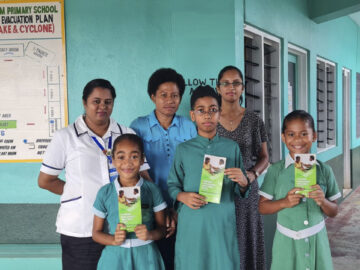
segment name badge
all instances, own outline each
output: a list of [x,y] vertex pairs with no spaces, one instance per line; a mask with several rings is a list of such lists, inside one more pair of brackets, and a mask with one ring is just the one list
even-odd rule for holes
[[118,171],[117,173],[116,168],[113,167],[111,163],[109,170],[109,172],[110,182],[111,182],[115,181],[118,177]]

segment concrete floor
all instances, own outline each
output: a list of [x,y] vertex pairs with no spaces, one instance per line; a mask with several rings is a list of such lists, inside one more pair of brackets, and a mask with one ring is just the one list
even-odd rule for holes
[[343,201],[339,207],[339,214],[334,218],[327,218],[326,223],[333,260],[334,268],[336,270],[353,270],[360,269],[360,187],[359,187],[354,191]]

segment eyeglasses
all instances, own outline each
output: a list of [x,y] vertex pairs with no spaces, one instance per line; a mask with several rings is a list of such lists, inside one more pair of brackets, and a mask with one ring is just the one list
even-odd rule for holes
[[209,111],[206,111],[203,109],[194,110],[194,113],[201,116],[205,116],[207,114],[211,117],[215,114],[219,112],[220,110],[217,108],[210,108]]
[[225,87],[229,87],[231,84],[234,88],[237,87],[241,87],[239,86],[243,87],[245,85],[241,82],[236,82],[236,81],[231,83],[229,82],[220,82],[219,85]]

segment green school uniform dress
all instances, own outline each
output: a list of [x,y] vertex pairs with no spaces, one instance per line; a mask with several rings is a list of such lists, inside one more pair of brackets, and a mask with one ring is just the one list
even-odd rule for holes
[[[272,260],[271,269],[276,270],[287,270],[291,269],[296,270],[329,270],[333,269],[330,248],[322,210],[313,199],[305,198],[299,204],[291,208],[287,208],[283,209],[277,213],[277,228],[274,239],[272,251]],[[264,197],[270,200],[278,200],[286,197],[288,191],[294,188],[294,161],[289,154],[285,160],[280,161],[270,166],[265,177],[263,184],[260,189],[259,194]],[[324,192],[325,196],[328,200],[333,201],[341,197],[338,186],[331,168],[322,162],[318,161],[316,166],[317,182]]]
[[236,233],[236,228],[234,198],[235,193],[240,195],[239,185],[224,177],[220,204],[209,203],[199,209],[195,210],[177,201],[176,198],[179,192],[193,192],[198,193],[200,184],[204,155],[207,154],[222,157],[226,157],[226,168],[231,168],[235,167],[240,168],[244,172],[240,150],[237,144],[233,141],[216,135],[212,140],[199,136],[188,141],[178,145],[168,179],[168,188],[170,196],[175,202],[175,206],[178,212],[178,222],[175,249],[175,268],[178,270],[186,270],[190,269],[203,270],[218,270],[216,269],[236,270],[240,269],[240,259]]
[[[112,270],[126,270],[130,269],[135,270],[141,270],[145,269],[156,270],[161,270],[165,269],[162,258],[156,245],[152,240],[144,241],[136,238],[135,233],[128,233],[125,242],[119,246],[106,246],[102,252],[97,269]],[[102,187],[99,191],[96,198],[93,209],[95,215],[107,220],[108,229],[109,234],[114,234],[119,221],[118,204],[118,191],[120,186],[117,180]],[[136,185],[140,187],[141,202],[142,206],[142,223],[146,225],[148,230],[154,230],[154,213],[162,210],[166,208],[166,203],[163,199],[160,189],[153,182],[145,181],[141,178]]]

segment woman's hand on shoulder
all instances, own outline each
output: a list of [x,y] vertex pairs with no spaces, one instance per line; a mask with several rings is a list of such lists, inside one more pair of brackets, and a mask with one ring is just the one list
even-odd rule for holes
[[115,231],[113,245],[120,245],[125,241],[126,237],[126,226],[124,224],[120,223],[118,223]]
[[301,199],[305,196],[304,195],[296,193],[298,191],[304,190],[301,188],[293,188],[288,192],[286,197],[282,200],[284,200],[284,208],[291,208],[299,204]]
[[198,209],[206,204],[207,204],[206,199],[205,197],[197,193],[193,192],[179,192],[177,196],[177,200],[183,203],[189,207],[195,210]]

